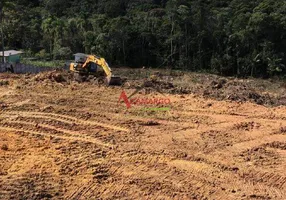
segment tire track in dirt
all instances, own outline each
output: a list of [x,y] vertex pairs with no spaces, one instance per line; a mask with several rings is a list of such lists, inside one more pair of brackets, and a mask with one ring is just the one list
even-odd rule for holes
[[[236,172],[232,172],[228,170],[222,170],[221,175],[224,177],[223,180],[228,183],[225,187],[229,187],[230,184],[244,191],[248,194],[248,198],[251,198],[252,194],[256,194],[257,190],[264,198],[268,198],[268,194],[273,198],[278,199],[282,199],[285,197],[284,186],[284,176],[280,176],[276,174],[269,173],[268,175],[264,177],[267,180],[264,182],[258,182],[258,179],[261,175],[259,171],[256,179],[248,177],[240,177]],[[257,131],[246,141],[237,142],[232,145],[235,147],[229,147],[235,150],[224,149],[228,156],[229,157],[245,148],[249,148],[249,145],[254,147],[262,144],[266,141],[275,141],[281,138],[278,136],[271,136],[271,128],[266,133],[259,131]],[[250,121],[246,119],[251,119],[251,115],[230,114],[224,113],[215,114],[211,112],[197,112],[200,110],[194,110],[194,114],[192,113],[184,113],[187,115],[194,115],[208,116],[212,117],[214,121],[221,120],[225,120],[226,126],[218,128],[222,131],[226,131],[228,128],[232,128],[238,122]],[[255,119],[256,123],[258,121],[263,124],[275,124],[279,127],[279,123],[285,123],[285,120],[282,118],[277,121],[277,120],[269,118],[263,118],[259,119]],[[215,171],[208,173],[204,173],[202,169],[194,170],[194,166],[189,167],[191,174],[203,174],[204,176],[208,176],[212,173],[215,173]],[[227,199],[231,197],[224,194],[218,190],[213,195],[218,199]],[[216,161],[211,163],[220,163],[220,159]],[[199,180],[199,177],[194,177],[195,180]],[[200,127],[199,131],[205,130]],[[203,127],[207,130],[210,127]],[[211,185],[208,183],[203,183],[206,185]],[[216,153],[221,153],[220,148],[218,152]],[[244,172],[249,173],[249,171],[247,170]],[[231,164],[227,166],[231,168]],[[264,192],[268,190],[268,193]],[[243,131],[246,133],[248,131]]]
[[[108,144],[109,146],[111,145],[107,143],[109,142],[103,142],[100,140],[94,137],[90,137],[86,135],[84,131],[81,132],[77,131],[68,130],[64,128],[62,128],[47,124],[39,122],[23,121],[26,119],[24,118],[20,119],[22,120],[12,119],[14,120],[9,120],[5,119],[0,122],[6,126],[4,127],[19,128],[19,126],[23,129],[25,129],[33,131],[37,131],[42,128],[41,132],[51,132],[55,134],[56,135],[60,134],[64,134],[69,136],[73,136],[79,138],[92,138],[94,141],[97,140],[97,143],[102,145],[105,146]],[[26,127],[21,127],[22,125]]]
[[250,181],[254,183],[258,183],[261,185],[266,185],[278,189],[285,192],[283,192],[285,195],[286,187],[286,176],[272,172],[262,171],[264,170],[260,171],[253,169],[249,170],[251,171],[245,171],[240,173],[240,175],[243,179],[244,177],[246,181]]
[[24,125],[31,126],[31,128],[37,128],[35,129],[42,128],[49,129],[54,131],[63,133],[67,135],[73,135],[71,136],[81,137],[86,135],[83,134],[79,135],[78,132],[65,129],[56,127],[51,125],[37,123],[21,121],[14,120],[16,121],[3,122],[6,124],[20,124]]
[[6,96],[11,96],[15,94],[16,93],[12,90],[8,91],[10,90],[6,91],[3,91],[5,92],[1,91],[0,96],[0,98],[2,98]]
[[[229,190],[234,190],[234,194],[238,191],[242,191],[248,195],[254,194],[256,192],[266,195],[271,195],[271,197],[276,198],[282,199],[286,196],[285,190],[283,186],[284,177],[276,174],[267,174],[269,175],[268,179],[262,181],[260,172],[259,171],[256,180],[254,175],[251,176],[251,172],[245,170],[241,170],[239,165],[239,171],[233,170],[230,166],[227,170],[227,166],[219,165],[219,161],[202,160],[199,162],[190,161],[186,160],[178,160],[177,166],[184,166],[185,170],[186,170],[195,174],[199,174],[202,176],[208,177],[208,181],[213,179],[216,180],[214,174],[218,175],[224,182],[218,182],[216,186],[217,186],[218,190],[211,195],[216,198],[213,199],[229,199],[224,197],[222,191],[220,191],[220,187],[224,190],[228,189]],[[188,164],[183,165],[179,163],[183,162]],[[281,177],[282,179],[279,184],[278,181]],[[198,178],[195,179],[198,180]]]
[[284,142],[286,142],[286,135],[277,134],[275,135],[267,135],[263,137],[256,139],[255,139],[248,141],[243,142],[234,144],[233,146],[226,149],[227,151],[232,153],[235,154],[243,151],[249,149],[260,146],[266,143],[269,143],[277,141]]
[[201,109],[193,109],[195,110],[181,111],[175,111],[176,113],[187,116],[194,115],[205,116],[212,117],[213,119],[225,121],[226,119],[230,122],[235,122],[244,120],[251,119],[261,122],[266,123],[266,122],[275,123],[286,123],[286,115],[284,119],[284,117],[278,117],[274,119],[271,117],[263,116],[259,116],[237,113],[221,113],[216,111],[212,111]]
[[[267,199],[267,195],[271,195],[273,198],[282,199],[285,197],[285,192],[283,192],[284,186],[284,177],[276,174],[272,175],[270,174],[264,178],[269,179],[262,183],[257,183],[259,179],[244,178],[239,176],[235,173],[229,172],[222,172],[225,176],[224,180],[231,184],[227,185],[234,185],[240,188],[244,191],[248,191],[248,195],[254,194],[258,191],[263,193],[268,190],[269,194],[265,194]],[[227,153],[226,158],[231,156],[231,155],[236,153],[236,151],[231,151],[232,148],[237,150],[238,153],[241,149],[246,148],[246,149],[252,146],[262,145],[266,141],[275,141],[283,138],[283,136],[279,137],[280,136],[271,136],[269,130],[268,133],[258,133],[252,136],[254,137],[246,141],[234,143],[234,147],[232,147],[225,149],[224,153]],[[219,114],[210,114],[212,113],[207,114],[196,112],[195,114],[211,116],[216,120],[219,119],[227,119],[226,123],[228,124],[224,127],[219,126],[221,131],[226,131],[226,127],[227,128],[233,127],[238,121],[245,121],[245,116],[241,116],[239,117],[231,115]],[[264,123],[276,123],[278,127],[279,122],[286,122],[283,119],[278,122],[276,120],[268,119],[262,119],[261,122]],[[224,196],[220,196],[220,192],[217,194],[211,194],[214,195],[219,199],[229,199]],[[217,159],[219,160],[211,162],[214,163],[220,163],[220,158]],[[205,174],[200,170],[198,170],[198,174],[200,173]],[[259,178],[261,174],[258,173],[257,178]],[[194,115],[191,113],[186,113],[189,115]],[[200,131],[204,130],[200,126]],[[259,136],[263,136],[262,138],[258,138]],[[210,128],[204,127],[208,130]],[[193,166],[188,168],[194,168]],[[221,151],[216,152],[220,153]],[[208,174],[205,175],[208,176]]]
[[35,131],[29,130],[27,130],[16,128],[1,126],[0,125],[0,129],[1,131],[16,132],[22,132],[30,134],[39,135],[47,137],[52,137],[67,140],[76,141],[80,141],[84,142],[93,143],[101,146],[108,147],[112,147],[112,145],[107,143],[104,143],[100,141],[97,139],[85,136],[83,137],[77,136],[79,135],[71,136],[66,136],[47,133]]
[[[220,176],[223,180],[227,182],[227,186],[223,183],[217,182],[216,185],[218,189],[211,195],[217,199],[227,199],[230,197],[226,193],[221,191],[220,188],[235,189],[233,191],[242,190],[250,196],[254,191],[258,191],[262,193],[267,191],[274,197],[280,197],[280,198],[284,197],[285,193],[281,191],[277,191],[277,189],[283,189],[274,184],[268,184],[262,183],[258,184],[256,179],[244,179],[244,177],[239,176],[238,173],[230,169],[226,169],[222,170],[220,167],[213,165],[214,163],[210,164],[203,162],[197,162],[185,160],[175,160],[170,163],[175,166],[183,169],[196,175],[196,180],[198,180],[200,176],[204,177],[208,177],[208,180],[216,180],[216,178],[212,175],[216,174]],[[273,180],[274,183],[277,179]]]
[[96,122],[89,120],[85,120],[70,116],[66,115],[50,113],[40,112],[33,112],[15,111],[8,111],[4,112],[1,112],[5,114],[0,114],[0,116],[17,116],[26,117],[24,116],[33,117],[38,117],[43,118],[57,120],[66,123],[77,123],[85,125],[99,126],[101,127],[110,129],[118,131],[129,132],[130,130],[126,128],[121,127],[107,124],[103,123]]
[[[243,163],[238,163],[233,161],[231,157],[234,154],[230,151],[226,150],[224,153],[225,155],[216,156],[210,155],[199,156],[199,161],[221,170],[222,176],[224,177],[223,180],[227,182],[226,188],[230,186],[230,185],[239,188],[243,191],[250,191],[249,195],[252,192],[254,195],[257,191],[261,193],[267,191],[269,195],[273,198],[278,199],[282,199],[285,197],[286,193],[285,187],[286,177],[280,173],[277,173],[274,171],[271,172],[262,170],[259,168],[248,167]],[[235,163],[235,165],[230,165],[230,163]]]
[[57,132],[61,132],[68,135],[75,135],[80,137],[80,135],[78,135],[78,132],[73,131],[61,128],[56,127],[51,125],[36,123],[32,122],[20,121],[14,120],[16,121],[4,121],[5,124],[19,124],[26,125],[37,128],[45,128],[56,131]]
[[[181,192],[186,192],[191,188],[195,190],[195,194],[202,198],[208,196],[205,194],[211,193],[214,199],[227,199],[236,194],[232,194],[228,190],[235,188],[235,192],[240,189],[241,190],[248,195],[250,195],[258,191],[263,194],[267,191],[273,197],[278,197],[282,199],[284,195],[281,191],[277,191],[275,185],[268,186],[267,184],[257,184],[255,179],[247,182],[236,174],[228,170],[224,171],[207,163],[185,160],[171,160],[166,157],[158,159],[156,156],[148,155],[137,155],[136,156],[127,158],[123,163],[128,163],[132,164],[133,162],[140,163],[140,168],[134,168],[130,165],[129,167],[123,165],[120,169],[117,169],[117,173],[120,177],[125,176],[127,180],[133,177],[140,177],[140,185],[149,184],[148,179],[148,173],[155,174],[149,170],[153,169],[157,173],[156,177],[161,177],[163,183],[170,184],[175,186],[184,185],[185,187],[181,188]],[[149,169],[147,174],[141,174],[139,169]],[[219,182],[216,176],[217,174],[224,182]],[[128,173],[122,173],[128,168]],[[177,191],[176,186],[171,191]],[[225,181],[227,181],[228,185],[225,185]],[[130,178],[130,173],[133,174]],[[144,192],[144,185],[142,189]],[[173,176],[175,172],[176,176]],[[227,188],[222,190],[221,188]]]
[[75,200],[88,199],[92,198],[93,196],[93,192],[99,187],[97,183],[92,181],[87,182],[89,183],[84,184],[76,189],[72,194],[66,196],[65,199]]

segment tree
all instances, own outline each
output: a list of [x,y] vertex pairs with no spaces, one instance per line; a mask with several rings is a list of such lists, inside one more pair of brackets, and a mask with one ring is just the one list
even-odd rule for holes
[[[1,43],[12,48],[22,48],[35,54],[44,49],[49,54],[51,59],[60,59],[69,56],[70,52],[82,52],[95,54],[105,57],[110,63],[132,66],[145,66],[178,68],[197,71],[205,70],[223,75],[248,76],[262,76],[283,75],[286,71],[286,38],[285,34],[286,30],[286,1],[264,0],[133,0],[49,0],[38,1],[34,0],[2,0],[0,5],[1,11]],[[12,2],[17,5],[19,12],[7,6]],[[4,23],[2,10],[6,12]]]
[[55,17],[51,16],[43,20],[42,25],[42,29],[45,34],[44,37],[48,40],[49,46],[50,58],[51,58],[55,59],[58,52],[62,47],[63,42],[63,38],[65,38],[66,34],[65,35],[66,29],[67,29],[66,24],[62,19]]
[[1,0],[0,5],[0,14],[1,30],[1,35],[2,51],[2,61],[4,64],[4,49],[5,51],[4,43],[4,39],[3,26],[3,22],[4,24],[3,20],[4,16],[3,18],[4,13],[3,15],[4,0],[3,3]]
[[10,2],[7,0],[1,0],[0,5],[0,16],[1,28],[0,26],[1,31],[1,35],[2,51],[2,61],[4,64],[4,53],[5,49],[4,40],[4,19],[5,15],[4,14],[5,8],[11,8],[15,6],[15,4],[11,2]]

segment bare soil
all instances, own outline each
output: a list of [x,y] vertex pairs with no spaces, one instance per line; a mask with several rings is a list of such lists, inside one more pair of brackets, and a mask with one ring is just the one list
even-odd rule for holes
[[[222,77],[214,75],[199,73],[184,73],[180,71],[165,70],[139,69],[118,69],[120,70],[115,69],[116,73],[122,76],[128,77],[126,85],[130,85],[131,88],[135,88],[141,86],[145,87],[160,88],[160,90],[170,94],[193,94],[199,97],[202,97],[225,101],[250,102],[261,105],[272,106],[286,105],[286,80],[272,79],[256,79],[252,78],[244,79],[240,79],[233,77]],[[149,77],[153,76],[157,77],[150,82]]]
[[[171,72],[162,75],[156,72],[157,79],[147,80],[150,71],[142,70],[134,71],[130,69],[128,78],[122,87],[107,87],[86,82],[80,84],[72,81],[69,73],[58,71],[29,75],[0,74],[0,102],[0,199],[282,199],[286,197],[286,108],[283,99],[285,89],[282,82],[272,82],[268,80],[242,80],[199,74],[183,74]],[[171,103],[169,111],[144,110],[142,106],[134,105],[128,110],[123,102],[117,102],[123,89],[129,95],[138,87],[143,88],[138,95],[151,98],[169,98]],[[116,69],[116,73],[122,76],[129,71]]]

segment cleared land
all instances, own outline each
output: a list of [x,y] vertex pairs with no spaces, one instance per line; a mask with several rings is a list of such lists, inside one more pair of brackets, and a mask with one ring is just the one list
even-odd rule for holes
[[[267,95],[259,90],[265,86],[260,87],[252,81],[228,80],[206,77],[200,79],[199,75],[187,76],[173,73],[166,82],[152,82],[155,86],[145,88],[139,95],[158,98],[163,95],[151,89],[157,86],[165,92],[165,97],[171,98],[171,110],[167,112],[157,111],[144,111],[139,105],[127,110],[124,103],[118,103],[122,88],[98,86],[91,83],[76,83],[67,81],[69,76],[62,77],[61,72],[48,72],[36,76],[1,74],[0,103],[0,199],[208,199],[286,199],[286,107],[284,103],[285,86],[281,83],[258,83],[268,85]],[[133,78],[122,87],[128,94],[133,92],[137,82],[144,81]],[[227,93],[227,88],[234,88],[232,94]],[[250,84],[258,90],[247,89]],[[171,82],[177,85],[166,84]],[[187,81],[190,87],[185,86]]]

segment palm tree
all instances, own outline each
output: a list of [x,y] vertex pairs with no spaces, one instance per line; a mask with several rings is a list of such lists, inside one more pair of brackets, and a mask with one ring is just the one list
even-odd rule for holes
[[53,48],[54,33],[54,29],[53,24],[54,19],[53,17],[49,17],[45,19],[44,19],[42,23],[41,27],[43,31],[47,36],[49,41],[49,46],[50,58],[52,58]]

